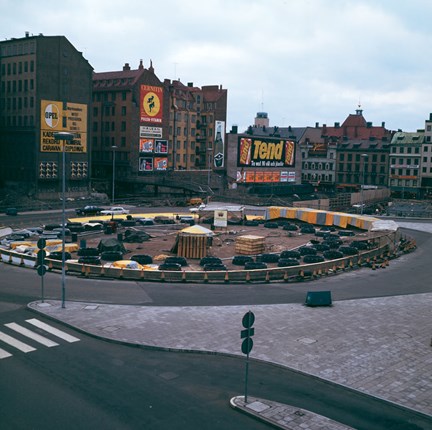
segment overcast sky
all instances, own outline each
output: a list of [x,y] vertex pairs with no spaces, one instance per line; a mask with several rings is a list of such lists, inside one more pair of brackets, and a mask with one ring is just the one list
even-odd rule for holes
[[228,90],[227,130],[235,123],[243,130],[254,121],[257,111],[268,112],[271,126],[314,126],[316,122],[329,125],[341,122],[361,104],[365,118],[379,126],[384,120],[387,128],[413,131],[422,128],[432,109],[432,25],[432,0],[152,0],[63,0],[59,2],[43,0],[0,0],[0,36],[4,39],[23,37],[27,30],[30,34],[63,35],[84,55],[96,72],[120,70],[126,61],[135,69],[142,58],[147,69],[151,59],[158,79],[179,79],[185,84],[192,82],[197,86],[217,84]]

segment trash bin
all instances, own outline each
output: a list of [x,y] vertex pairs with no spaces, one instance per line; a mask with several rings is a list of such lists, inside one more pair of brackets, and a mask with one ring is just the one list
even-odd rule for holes
[[73,242],[77,242],[78,240],[78,234],[76,233],[71,233],[71,241]]

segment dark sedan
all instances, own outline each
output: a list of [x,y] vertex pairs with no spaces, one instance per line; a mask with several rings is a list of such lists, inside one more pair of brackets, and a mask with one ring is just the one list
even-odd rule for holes
[[103,208],[95,206],[88,205],[83,208],[79,208],[75,210],[75,211],[77,215],[88,216],[92,216],[100,214],[102,210],[105,210]]

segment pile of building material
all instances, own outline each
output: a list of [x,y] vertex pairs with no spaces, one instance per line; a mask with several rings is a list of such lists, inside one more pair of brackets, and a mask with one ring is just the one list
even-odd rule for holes
[[254,255],[263,253],[265,249],[265,238],[260,236],[248,235],[243,235],[245,236],[240,236],[236,239],[235,252],[242,255]]

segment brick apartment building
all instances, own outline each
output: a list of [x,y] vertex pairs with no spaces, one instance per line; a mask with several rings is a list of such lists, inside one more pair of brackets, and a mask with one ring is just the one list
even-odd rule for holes
[[92,80],[92,67],[79,51],[63,36],[45,36],[41,34],[34,36],[26,33],[24,38],[14,38],[0,42],[0,186],[19,185],[20,191],[43,198],[58,198],[60,192],[63,173],[62,166],[62,143],[55,141],[53,134],[57,131],[67,131],[75,133],[76,139],[65,146],[65,175],[67,183],[66,190],[68,197],[88,193],[90,179],[88,140],[89,107],[91,102]]

